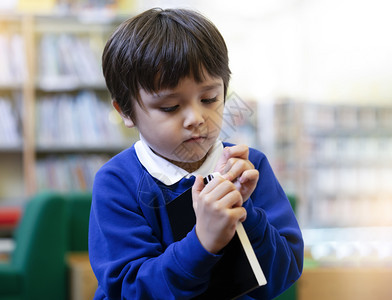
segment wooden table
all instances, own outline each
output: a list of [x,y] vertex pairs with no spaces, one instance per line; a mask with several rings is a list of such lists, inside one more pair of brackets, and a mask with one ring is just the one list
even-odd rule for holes
[[392,299],[392,266],[386,267],[329,267],[320,267],[312,269],[305,269],[301,277],[297,283],[298,300],[385,300]]
[[70,300],[89,300],[93,299],[95,292],[97,288],[97,281],[95,276],[91,268],[89,260],[88,253],[84,252],[80,253],[76,252],[69,254],[67,260],[70,272],[69,276],[69,280]]

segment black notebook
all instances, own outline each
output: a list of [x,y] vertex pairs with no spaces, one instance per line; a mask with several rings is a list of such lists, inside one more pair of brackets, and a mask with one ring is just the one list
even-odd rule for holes
[[[223,256],[213,268],[210,282],[208,288],[205,292],[193,299],[235,299],[253,290],[258,287],[266,284],[266,280],[255,254],[244,229],[242,223],[239,223],[235,234],[232,240],[223,250]],[[183,239],[192,229],[196,223],[196,219],[192,203],[192,192],[190,188],[172,201],[167,206],[167,210],[170,221],[174,239],[176,241]],[[213,178],[209,175],[205,180],[206,183]]]

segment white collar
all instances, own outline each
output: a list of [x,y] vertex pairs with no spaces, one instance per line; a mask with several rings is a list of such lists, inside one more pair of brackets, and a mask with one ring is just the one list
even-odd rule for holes
[[221,141],[217,140],[208,152],[206,160],[199,169],[191,173],[189,173],[185,170],[177,166],[163,158],[155,154],[150,148],[142,136],[140,134],[140,140],[135,143],[135,148],[138,159],[151,175],[162,182],[166,185],[173,185],[185,177],[188,178],[198,174],[204,177],[213,172],[216,165],[223,152],[223,145]]

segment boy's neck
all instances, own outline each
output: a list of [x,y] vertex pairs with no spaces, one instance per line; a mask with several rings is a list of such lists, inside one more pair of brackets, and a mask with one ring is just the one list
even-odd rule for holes
[[196,162],[184,162],[172,160],[165,157],[164,157],[150,148],[155,154],[165,159],[178,167],[183,169],[189,173],[191,173],[199,169],[207,158],[207,155],[206,155],[200,160]]
[[183,169],[189,173],[191,173],[199,169],[202,165],[206,159],[207,155],[205,155],[202,159],[196,162],[184,162],[169,160],[168,158],[168,162],[169,161],[175,165]]

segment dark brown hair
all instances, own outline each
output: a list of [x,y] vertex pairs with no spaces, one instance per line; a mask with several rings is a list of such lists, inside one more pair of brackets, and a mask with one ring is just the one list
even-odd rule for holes
[[173,88],[177,85],[180,79],[190,76],[199,83],[205,78],[203,72],[207,72],[210,76],[222,78],[224,85],[224,95],[226,95],[231,73],[228,64],[228,55],[225,41],[213,23],[197,12],[184,9],[164,9],[155,8],[146,11],[122,23],[115,31],[109,39],[103,52],[102,63],[106,84],[111,94],[112,99],[118,103],[123,113],[134,120],[133,111],[134,99],[140,104],[139,88],[142,88],[149,92],[157,92],[162,89]]

